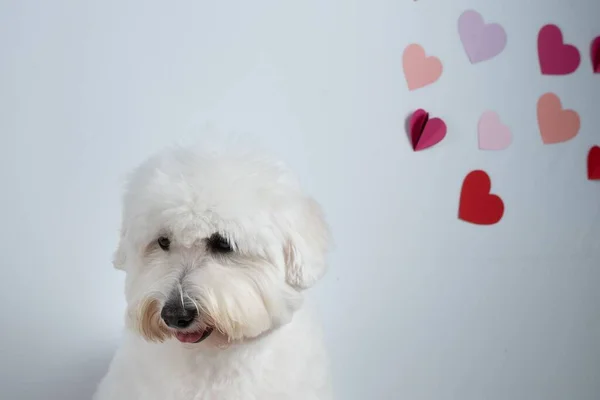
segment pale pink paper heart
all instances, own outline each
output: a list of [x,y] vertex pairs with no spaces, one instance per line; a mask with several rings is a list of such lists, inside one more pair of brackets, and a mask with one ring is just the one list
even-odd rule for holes
[[415,90],[428,85],[436,81],[441,76],[443,68],[440,60],[436,57],[431,56],[427,57],[423,48],[417,44],[411,44],[404,50],[403,57],[403,67],[409,90]]
[[509,128],[501,122],[501,120],[497,113],[493,111],[486,111],[480,117],[478,125],[478,132],[479,148],[482,150],[502,150],[507,148],[511,144],[512,138],[512,134]]
[[465,50],[470,60],[473,64],[493,58],[502,52],[506,46],[507,40],[507,36],[503,27],[496,23],[486,24],[482,16],[477,11],[469,10],[463,13],[459,19],[459,35]]

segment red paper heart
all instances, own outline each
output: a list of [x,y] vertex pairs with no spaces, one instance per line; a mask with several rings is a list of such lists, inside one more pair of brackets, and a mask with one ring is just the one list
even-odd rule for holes
[[563,43],[563,36],[560,28],[555,25],[546,25],[539,31],[538,38],[538,56],[542,74],[547,75],[565,75],[574,72],[578,67],[581,61],[579,52],[575,46]]
[[491,225],[500,221],[504,212],[504,203],[500,197],[490,193],[491,187],[491,182],[487,173],[481,170],[476,170],[469,173],[464,179],[460,195],[459,212],[459,219],[475,224],[482,225]]
[[443,140],[446,134],[447,130],[445,122],[439,118],[435,118],[429,119],[429,113],[422,109],[419,109],[413,113],[410,119],[410,137],[414,151],[423,150],[432,146],[433,146]]
[[591,46],[590,53],[592,64],[594,74],[595,73],[600,73],[600,36],[598,36],[592,41]]
[[600,180],[600,146],[594,146],[589,150],[587,162],[588,178],[590,180]]

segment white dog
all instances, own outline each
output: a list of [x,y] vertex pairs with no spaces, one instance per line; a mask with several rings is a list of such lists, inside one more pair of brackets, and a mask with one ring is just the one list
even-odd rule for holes
[[303,290],[314,284],[326,271],[325,255],[329,242],[329,232],[317,203],[302,193],[297,183],[281,165],[250,155],[218,155],[187,149],[169,149],[149,159],[134,172],[125,194],[121,237],[114,261],[116,267],[126,272],[127,326],[126,335],[95,395],[94,400],[320,400],[332,398],[328,363],[319,328],[302,306]]

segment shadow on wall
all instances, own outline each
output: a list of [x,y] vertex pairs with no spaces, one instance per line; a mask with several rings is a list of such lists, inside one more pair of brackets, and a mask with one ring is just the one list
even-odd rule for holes
[[[56,360],[57,364],[55,368],[50,368],[46,365],[38,365],[18,375],[23,377],[22,381],[2,382],[1,398],[6,399],[32,400],[47,399],[74,400],[90,400],[100,381],[108,369],[109,364],[113,356],[115,349],[113,348],[96,354],[80,361],[67,362],[63,360]],[[28,377],[46,377],[42,380],[29,380]]]

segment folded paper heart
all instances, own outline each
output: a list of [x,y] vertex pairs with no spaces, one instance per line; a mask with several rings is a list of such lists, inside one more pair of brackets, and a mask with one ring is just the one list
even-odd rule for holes
[[600,74],[600,36],[598,36],[592,41],[591,48],[591,55],[590,53],[592,64],[593,72],[599,74]]
[[600,146],[593,146],[589,151],[588,155],[587,164],[588,180],[600,180]]
[[554,25],[546,25],[539,30],[538,39],[538,54],[541,71],[543,75],[566,75],[574,72],[579,66],[581,59],[578,49],[574,45],[564,44],[562,32],[558,26]]
[[471,223],[479,225],[491,225],[497,223],[502,219],[504,212],[504,203],[500,197],[490,193],[491,189],[491,181],[487,173],[481,170],[477,170],[470,172],[465,178],[461,190],[459,206],[459,219]]
[[447,130],[445,122],[439,118],[429,118],[429,113],[422,109],[419,109],[413,113],[409,121],[410,137],[413,148],[416,152],[433,146],[443,140],[446,134]]

